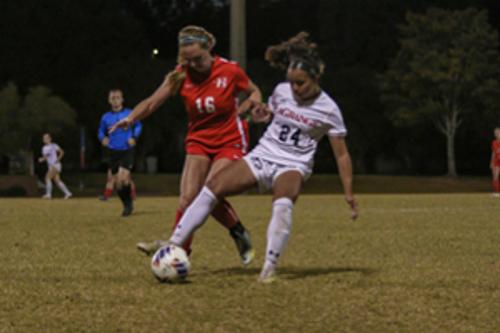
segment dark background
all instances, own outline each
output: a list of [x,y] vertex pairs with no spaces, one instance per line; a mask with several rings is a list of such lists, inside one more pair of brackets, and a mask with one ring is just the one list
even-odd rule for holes
[[[216,53],[229,57],[229,1],[181,0],[1,0],[0,8],[0,88],[13,81],[22,93],[37,85],[45,85],[76,109],[78,127],[83,127],[87,135],[87,171],[105,170],[96,133],[100,116],[108,110],[107,93],[109,89],[119,87],[124,91],[127,106],[131,107],[151,93],[162,81],[165,75],[175,64],[177,49],[176,34],[186,24],[202,25],[217,36]],[[394,127],[385,116],[376,77],[386,69],[390,60],[399,49],[397,25],[404,23],[406,11],[423,12],[430,6],[451,9],[473,7],[488,10],[490,23],[498,31],[500,27],[500,3],[495,0],[307,0],[248,0],[247,5],[247,72],[267,97],[276,83],[284,79],[284,74],[270,68],[262,58],[266,47],[286,39],[302,30],[310,32],[313,40],[317,41],[327,66],[322,87],[340,104],[350,133],[348,140],[356,173],[427,174],[446,174],[446,154],[445,137],[426,124],[404,129]],[[180,98],[174,98],[144,122],[145,128],[139,144],[137,168],[142,171],[146,156],[158,156],[161,172],[180,172],[183,161],[183,142],[186,125],[186,118]],[[489,172],[490,144],[496,119],[473,119],[459,129],[456,139],[457,166],[459,174],[485,174]],[[65,168],[79,169],[79,128],[54,138],[66,151]],[[335,165],[327,142],[322,142],[316,158],[316,172],[334,172]],[[253,125],[252,134],[254,144],[263,128]],[[42,143],[35,139],[31,146],[37,153]],[[159,48],[159,56],[152,57],[153,48]]]

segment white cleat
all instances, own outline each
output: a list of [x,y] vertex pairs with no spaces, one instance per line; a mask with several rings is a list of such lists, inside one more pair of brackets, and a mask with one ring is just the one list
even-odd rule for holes
[[46,194],[42,196],[42,199],[48,199],[48,200],[52,199],[51,195],[47,194]]
[[64,198],[66,200],[67,200],[73,196],[73,194],[71,193],[69,193],[65,195]]
[[169,244],[169,242],[164,240],[156,240],[152,242],[140,242],[136,244],[137,249],[139,250],[148,256],[152,255],[161,247]]
[[261,283],[267,284],[275,282],[277,280],[276,271],[274,267],[269,267],[271,268],[264,269],[262,270],[258,279],[258,282]]
[[499,197],[500,197],[500,193],[494,192],[493,194],[492,192],[492,197],[496,198]]

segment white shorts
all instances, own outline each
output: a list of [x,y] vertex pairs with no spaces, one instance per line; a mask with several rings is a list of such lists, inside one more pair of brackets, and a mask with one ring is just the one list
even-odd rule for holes
[[50,164],[49,167],[49,171],[50,169],[50,168],[54,168],[58,173],[61,173],[62,169],[62,164],[60,163],[56,163],[54,164]]
[[304,181],[306,181],[310,176],[312,172],[311,168],[301,163],[292,163],[288,161],[283,161],[279,162],[275,160],[271,160],[255,152],[251,152],[242,159],[247,163],[257,181],[259,187],[259,191],[262,192],[272,189],[275,181],[282,173],[289,171],[297,171],[301,174]]

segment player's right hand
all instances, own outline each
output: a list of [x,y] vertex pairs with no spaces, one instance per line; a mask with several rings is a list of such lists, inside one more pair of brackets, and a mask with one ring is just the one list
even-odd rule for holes
[[109,139],[108,137],[104,137],[101,143],[102,143],[103,146],[107,147],[109,144]]
[[120,128],[126,129],[132,125],[133,123],[133,122],[129,117],[125,117],[116,123],[110,128],[109,133],[113,133],[115,131]]
[[269,121],[271,117],[272,113],[272,112],[265,103],[259,103],[259,105],[254,106],[251,110],[250,112],[252,121],[256,123],[265,123]]

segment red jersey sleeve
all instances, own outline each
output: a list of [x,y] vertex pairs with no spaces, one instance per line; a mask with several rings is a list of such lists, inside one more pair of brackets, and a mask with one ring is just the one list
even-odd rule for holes
[[242,91],[246,91],[248,89],[249,85],[249,78],[242,68],[235,64],[233,71],[234,75],[235,92],[238,93]]

